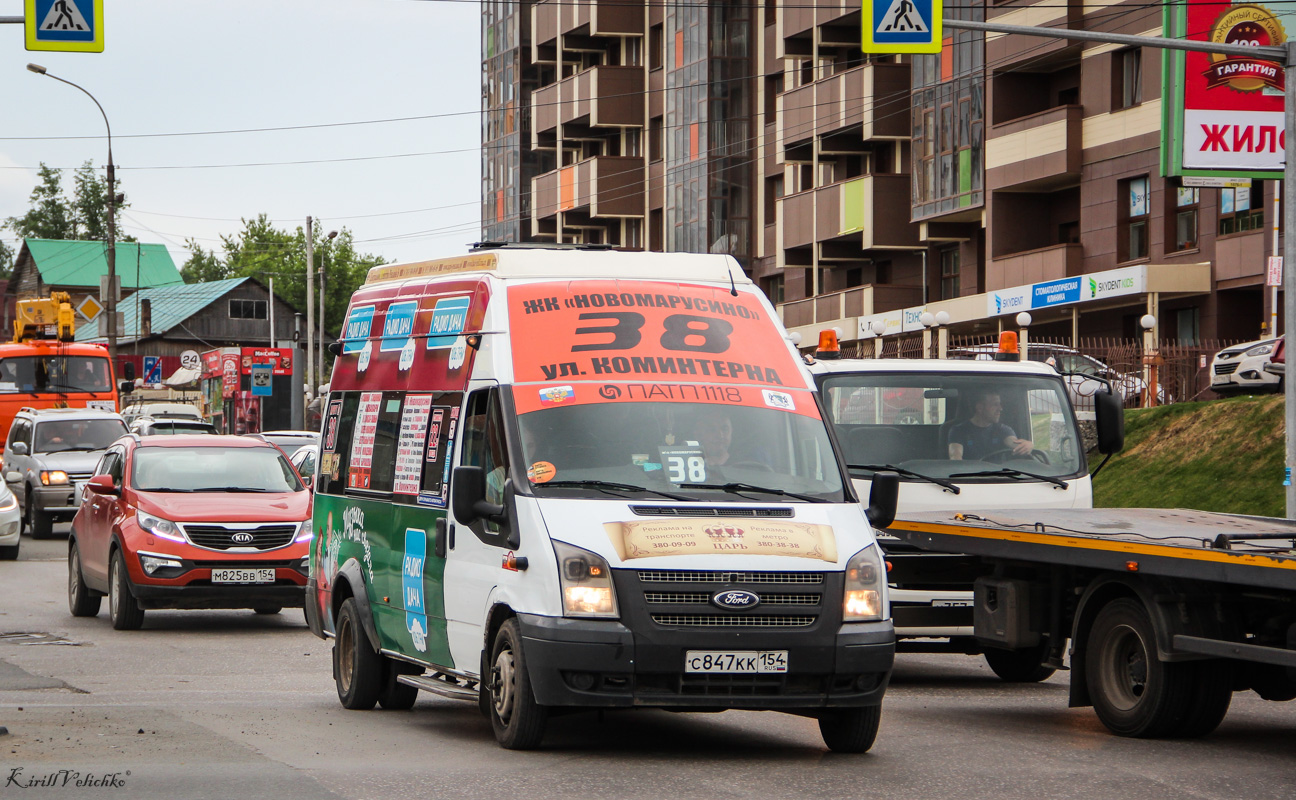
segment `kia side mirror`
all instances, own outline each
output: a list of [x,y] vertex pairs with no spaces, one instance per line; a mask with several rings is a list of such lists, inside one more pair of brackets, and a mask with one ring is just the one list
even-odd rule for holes
[[886,528],[894,521],[897,510],[900,479],[896,472],[883,471],[874,473],[872,480],[868,507],[866,513],[870,525],[875,529]]
[[114,485],[113,479],[108,475],[97,475],[90,478],[86,485],[92,493],[103,495],[120,495],[120,489]]

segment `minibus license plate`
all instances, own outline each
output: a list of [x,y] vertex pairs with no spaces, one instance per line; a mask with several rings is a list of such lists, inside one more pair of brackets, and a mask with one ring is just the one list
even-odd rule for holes
[[687,651],[685,659],[685,673],[720,673],[741,674],[784,673],[788,671],[787,650],[778,651]]
[[227,584],[264,584],[275,583],[275,570],[271,568],[218,568],[212,570],[212,582]]

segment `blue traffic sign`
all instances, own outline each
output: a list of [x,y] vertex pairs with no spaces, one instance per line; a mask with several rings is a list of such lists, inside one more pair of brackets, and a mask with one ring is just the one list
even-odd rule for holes
[[156,356],[145,356],[143,360],[143,382],[147,384],[162,383],[160,358]]
[[26,49],[30,51],[53,51],[104,52],[103,22],[103,0],[25,0]]
[[255,364],[250,367],[250,376],[251,392],[253,396],[261,397],[272,396],[273,388],[273,364]]
[[942,28],[943,0],[863,0],[863,51],[871,53],[921,53],[934,54],[942,51]]

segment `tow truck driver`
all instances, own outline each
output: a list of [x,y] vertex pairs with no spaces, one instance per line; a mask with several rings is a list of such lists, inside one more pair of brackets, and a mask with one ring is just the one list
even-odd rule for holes
[[1034,448],[1033,441],[1018,438],[1012,428],[1000,422],[1003,406],[999,392],[985,391],[975,396],[973,417],[951,428],[949,437],[948,454],[951,460],[978,460],[997,452],[1010,451],[1015,455],[1029,455]]

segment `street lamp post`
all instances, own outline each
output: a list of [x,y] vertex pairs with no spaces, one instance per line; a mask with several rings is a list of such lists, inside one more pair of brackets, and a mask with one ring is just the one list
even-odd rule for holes
[[104,301],[104,312],[107,318],[105,329],[105,336],[109,352],[110,363],[116,365],[117,345],[117,304],[115,238],[115,176],[111,142],[111,128],[104,109],[95,97],[84,88],[72,82],[48,73],[46,68],[40,65],[28,63],[27,69],[36,74],[43,75],[78,89],[93,101],[103,117],[107,131],[108,154],[107,167],[107,241],[106,256],[108,273],[107,278],[108,287]]
[[331,249],[333,240],[338,236],[338,230],[328,232],[326,239],[327,246],[321,256],[321,267],[319,273],[320,282],[319,289],[319,346],[318,379],[320,384],[324,384],[325,340],[325,310],[324,306],[325,296],[325,269],[327,262],[327,255]]

